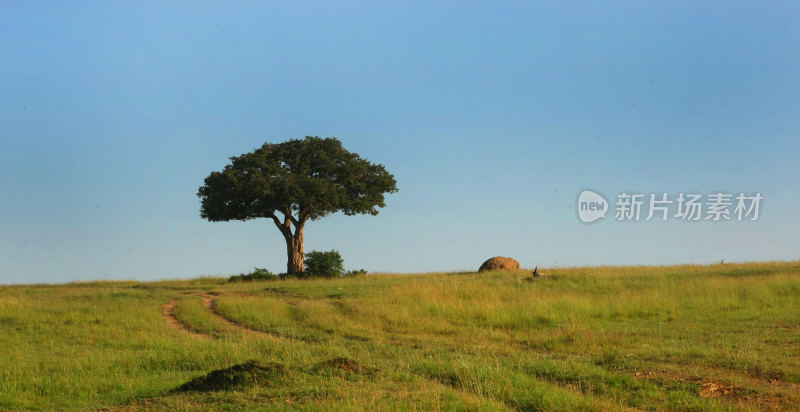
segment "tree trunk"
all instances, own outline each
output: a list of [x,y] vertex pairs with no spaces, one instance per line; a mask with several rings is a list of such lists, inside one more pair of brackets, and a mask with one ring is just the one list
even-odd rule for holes
[[304,251],[303,232],[302,227],[297,229],[295,235],[290,234],[284,234],[287,246],[287,255],[288,259],[287,264],[287,273],[293,275],[305,273],[304,262]]

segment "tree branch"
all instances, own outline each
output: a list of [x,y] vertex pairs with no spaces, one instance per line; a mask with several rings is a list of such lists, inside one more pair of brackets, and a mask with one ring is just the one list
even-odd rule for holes
[[294,236],[296,237],[300,235],[302,233],[306,220],[305,218],[301,218],[295,225],[295,229]]
[[271,218],[277,227],[281,228],[282,225],[280,221],[277,216],[273,213],[272,212],[267,215],[267,216]]
[[284,236],[289,235],[291,235],[291,231],[287,224],[282,223],[278,217],[273,212],[268,215],[279,229]]
[[283,215],[283,221],[282,225],[285,227],[291,227],[291,221],[290,216],[291,218],[291,213],[286,211],[287,210],[282,210],[281,212]]
[[299,223],[298,219],[296,219],[291,213],[288,215],[291,220],[292,223],[297,227]]
[[303,224],[298,221],[291,213],[291,205],[285,211],[283,211],[284,215],[284,225],[289,231],[291,234],[291,225],[293,224],[295,228],[295,232],[294,237],[302,231]]

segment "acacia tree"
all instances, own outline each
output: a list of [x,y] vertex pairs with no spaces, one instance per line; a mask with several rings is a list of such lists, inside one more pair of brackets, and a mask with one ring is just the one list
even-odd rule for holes
[[377,215],[379,207],[385,207],[384,194],[397,192],[395,178],[381,165],[371,163],[359,156],[344,149],[338,139],[306,136],[304,140],[294,139],[281,143],[267,143],[252,152],[229,158],[232,162],[220,172],[212,172],[199,189],[198,196],[201,201],[201,217],[211,221],[248,220],[258,218],[270,218],[284,237],[288,255],[287,274],[300,274],[304,272],[304,251],[303,230],[307,220],[314,220],[339,211],[347,215],[364,214]]

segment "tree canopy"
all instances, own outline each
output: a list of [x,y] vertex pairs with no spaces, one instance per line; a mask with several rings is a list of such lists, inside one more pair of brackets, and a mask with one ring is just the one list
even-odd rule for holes
[[[271,218],[289,243],[290,237],[298,244],[302,255],[302,230],[307,220],[314,220],[339,211],[347,215],[364,214],[377,215],[379,208],[385,207],[384,194],[397,192],[396,180],[382,165],[371,163],[357,154],[346,150],[337,138],[306,137],[302,139],[295,139],[280,143],[267,143],[252,152],[229,158],[232,162],[220,172],[212,172],[199,189],[198,196],[201,200],[201,216],[210,221],[248,220],[258,218]],[[290,263],[289,272],[304,270]],[[292,251],[289,245],[290,261]]]

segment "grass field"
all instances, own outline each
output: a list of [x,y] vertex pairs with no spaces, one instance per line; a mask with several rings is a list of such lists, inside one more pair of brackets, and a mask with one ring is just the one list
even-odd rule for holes
[[372,275],[331,280],[285,280],[231,283],[217,278],[155,282],[95,282],[58,285],[0,286],[0,410],[252,410],[275,409],[354,410],[794,410],[800,409],[800,262],[705,265],[544,269],[547,277],[529,281],[530,272],[444,273],[414,275]]

